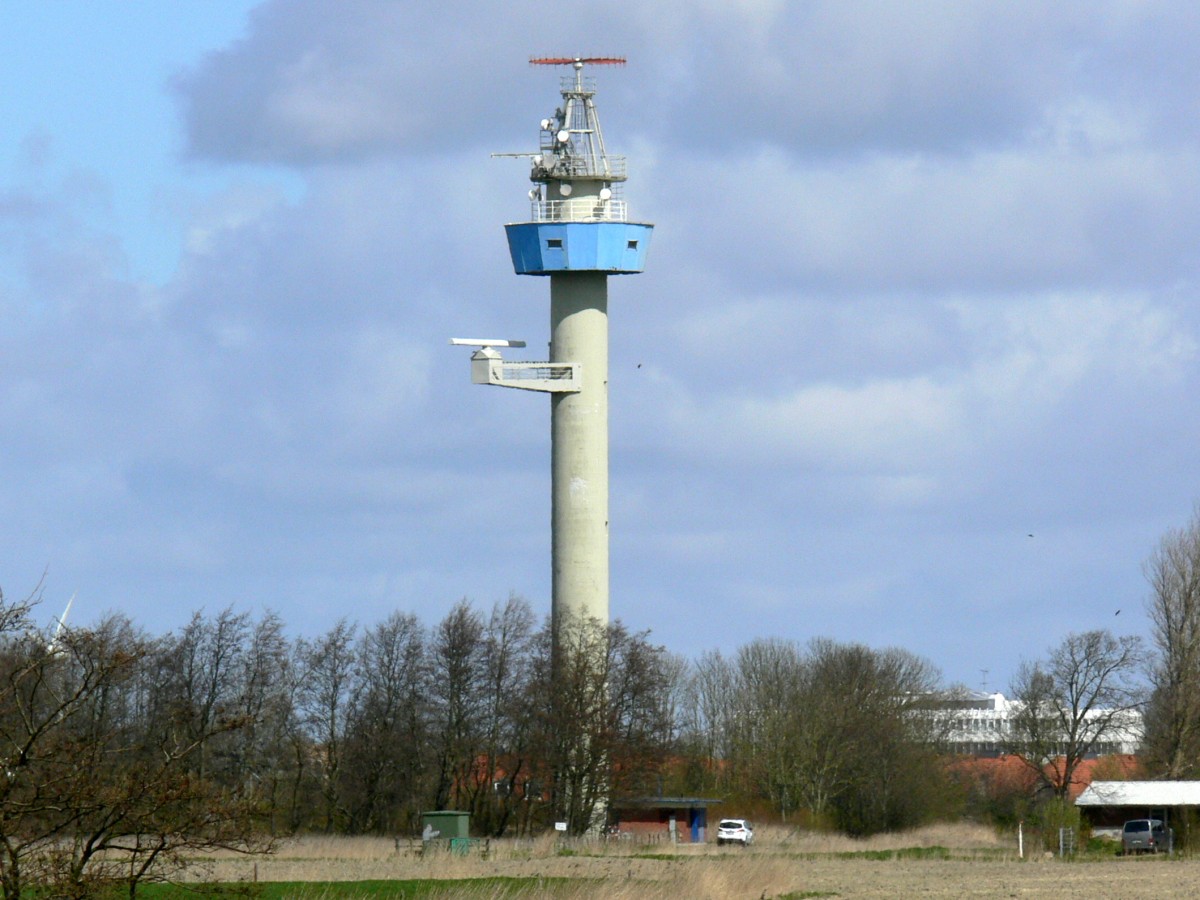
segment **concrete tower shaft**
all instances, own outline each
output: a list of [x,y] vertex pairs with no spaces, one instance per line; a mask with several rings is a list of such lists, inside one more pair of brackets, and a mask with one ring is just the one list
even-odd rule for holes
[[564,622],[609,621],[608,327],[607,277],[600,272],[563,272],[551,276],[551,362],[574,362],[580,372],[580,391],[551,395],[552,455],[552,614],[555,627]]

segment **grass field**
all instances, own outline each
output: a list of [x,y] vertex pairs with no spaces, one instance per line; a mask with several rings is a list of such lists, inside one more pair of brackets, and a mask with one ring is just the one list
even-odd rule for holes
[[[390,840],[306,838],[285,843],[271,859],[212,858],[192,874],[198,881],[220,884],[221,896],[261,897],[265,900],[345,900],[349,898],[563,898],[567,900],[601,897],[617,900],[674,900],[679,897],[796,900],[811,897],[852,898],[1094,898],[1189,897],[1200,893],[1200,860],[1158,857],[1122,858],[1113,853],[1093,854],[1068,862],[1046,857],[1018,860],[1014,841],[980,827],[943,826],[858,841],[834,835],[763,829],[752,848],[679,845],[557,843],[552,836],[535,842],[492,841],[486,859],[476,849],[464,856],[442,851],[418,855],[415,846]],[[147,898],[181,896],[178,887],[165,893],[146,891]]]

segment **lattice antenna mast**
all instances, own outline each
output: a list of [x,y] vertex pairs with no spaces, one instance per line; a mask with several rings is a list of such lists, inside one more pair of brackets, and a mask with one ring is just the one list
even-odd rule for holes
[[567,181],[601,179],[607,186],[626,179],[624,159],[620,157],[609,158],[606,152],[598,114],[594,103],[595,81],[583,75],[584,65],[624,65],[623,57],[543,57],[529,59],[533,65],[571,65],[575,73],[562,79],[560,86],[563,103],[552,115],[541,121],[540,154],[535,157],[531,180],[543,184],[552,180]]

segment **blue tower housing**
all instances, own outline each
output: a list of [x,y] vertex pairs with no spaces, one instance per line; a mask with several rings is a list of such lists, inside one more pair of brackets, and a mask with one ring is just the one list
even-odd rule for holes
[[623,58],[557,58],[530,60],[538,64],[573,65],[574,74],[563,79],[561,87],[562,105],[549,117],[542,119],[538,152],[532,155],[531,221],[506,225],[507,238],[515,272],[522,275],[550,275],[573,272],[597,272],[607,274],[635,274],[643,271],[653,225],[627,221],[627,206],[622,195],[626,174],[625,158],[607,155],[594,102],[595,81],[582,75],[584,63],[601,64],[623,63]]
[[610,274],[635,274],[643,271],[653,225],[647,224],[605,221],[601,222],[572,222],[533,222],[506,225],[507,238],[515,272],[522,275],[547,275],[571,271],[595,271]]

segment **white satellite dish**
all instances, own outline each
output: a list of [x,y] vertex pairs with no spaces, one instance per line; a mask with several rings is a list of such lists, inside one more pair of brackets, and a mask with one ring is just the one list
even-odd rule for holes
[[556,137],[559,143],[565,143],[569,140],[570,136],[570,132],[564,129],[557,132]]
[[543,119],[540,123],[541,130],[545,131],[550,129],[551,124],[551,120],[547,119]]
[[567,197],[571,196],[572,190],[572,185],[568,183],[560,183],[559,189],[562,196]]
[[610,188],[605,187],[601,189],[599,193],[599,197],[602,201],[606,201],[610,200],[612,196],[612,192]]

